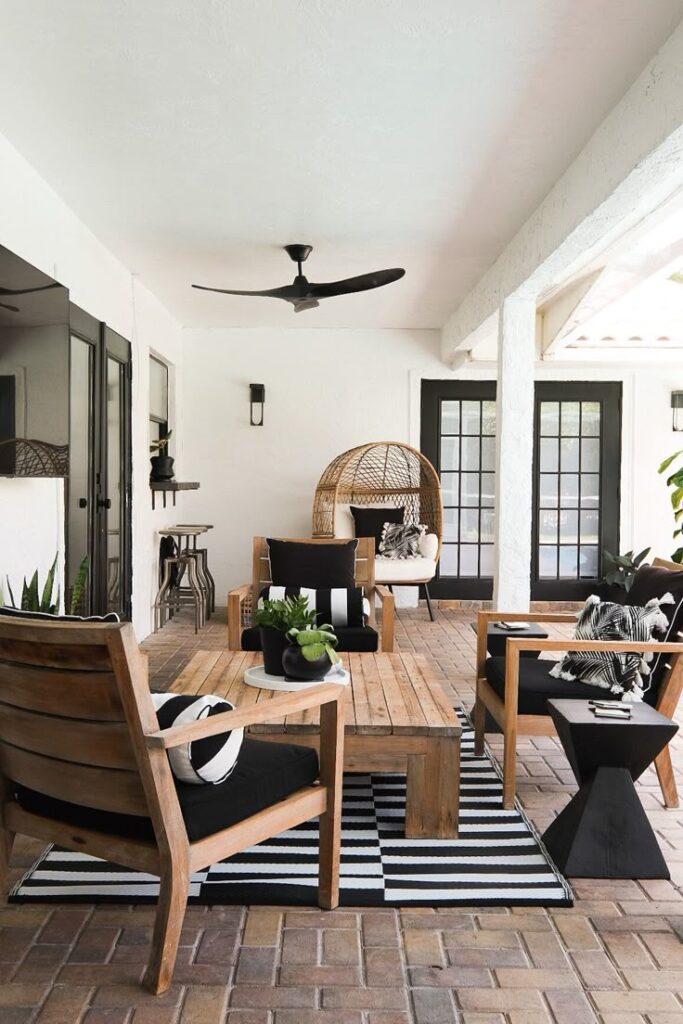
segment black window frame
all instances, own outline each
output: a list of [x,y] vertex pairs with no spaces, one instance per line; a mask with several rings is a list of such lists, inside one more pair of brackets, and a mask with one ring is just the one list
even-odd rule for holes
[[[150,362],[155,362],[164,368],[166,376],[166,415],[165,419],[153,414],[150,405],[149,421],[157,428],[153,433],[152,440],[154,441],[166,436],[168,432],[169,412],[169,386],[170,382],[169,365],[165,360],[151,353],[149,355]],[[150,386],[150,396],[151,394],[151,384]]]

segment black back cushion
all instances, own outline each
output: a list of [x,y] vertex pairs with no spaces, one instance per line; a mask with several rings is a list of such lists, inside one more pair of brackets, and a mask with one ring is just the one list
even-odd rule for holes
[[375,551],[378,553],[381,540],[384,523],[388,522],[399,524],[404,523],[405,507],[394,508],[360,507],[349,506],[354,520],[355,532],[356,537],[373,537],[375,541]]
[[73,615],[53,615],[48,613],[18,609],[3,605],[0,609],[0,615],[28,620],[43,620],[57,622],[102,622],[106,623],[119,622],[120,619],[117,613],[111,612],[103,616],[92,616],[84,617]]
[[[645,565],[637,569],[632,586],[626,597],[625,604],[633,606],[644,606],[653,598],[660,598],[669,592],[673,598],[673,604],[663,604],[661,608],[669,622],[669,630],[663,639],[667,641],[675,641],[679,631],[683,631],[683,567],[679,570],[672,570],[661,566]],[[650,690],[656,692],[666,669],[669,655],[656,655],[650,666],[652,680]]]
[[269,550],[271,570],[271,581],[275,586],[321,588],[353,588],[355,584],[355,560],[357,540],[353,540],[343,543],[310,543],[303,541],[290,541],[268,538],[267,542]]

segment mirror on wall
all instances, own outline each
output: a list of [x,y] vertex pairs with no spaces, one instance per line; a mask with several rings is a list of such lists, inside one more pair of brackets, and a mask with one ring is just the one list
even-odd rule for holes
[[69,295],[68,289],[0,245],[0,476],[66,477],[69,469]]

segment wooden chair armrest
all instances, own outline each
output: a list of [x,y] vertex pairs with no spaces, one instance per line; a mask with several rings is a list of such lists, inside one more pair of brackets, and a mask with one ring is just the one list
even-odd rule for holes
[[683,642],[635,641],[615,640],[617,641],[566,639],[543,639],[508,637],[506,644],[506,653],[512,649],[518,651],[612,651],[622,653],[635,653],[648,652],[683,655]]
[[487,654],[487,633],[489,624],[493,621],[521,621],[537,623],[550,622],[576,623],[576,613],[542,612],[521,613],[517,612],[509,613],[498,611],[487,610],[477,612],[477,642],[476,665],[477,678],[481,678],[484,674],[484,670]]
[[382,607],[381,642],[381,650],[385,653],[392,653],[394,649],[395,605],[395,596],[386,585],[377,584],[375,590],[380,599]]
[[331,702],[343,702],[346,692],[346,686],[332,683],[324,683],[298,692],[292,692],[245,708],[222,712],[208,718],[148,734],[144,737],[148,747],[168,749],[200,739],[216,735],[235,729],[268,722],[314,707],[318,707]]
[[243,604],[250,594],[252,589],[252,584],[246,584],[229,591],[227,600],[228,620],[228,649],[237,651],[241,649],[242,611]]

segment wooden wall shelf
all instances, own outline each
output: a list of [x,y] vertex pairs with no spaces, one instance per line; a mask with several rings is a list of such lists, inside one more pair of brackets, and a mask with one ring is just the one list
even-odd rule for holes
[[198,482],[180,482],[173,480],[165,481],[150,481],[150,487],[152,494],[152,506],[155,510],[156,493],[162,493],[163,497],[163,507],[166,508],[167,502],[167,494],[171,493],[173,497],[173,507],[176,503],[176,495],[177,491],[194,490],[199,489],[200,485]]

